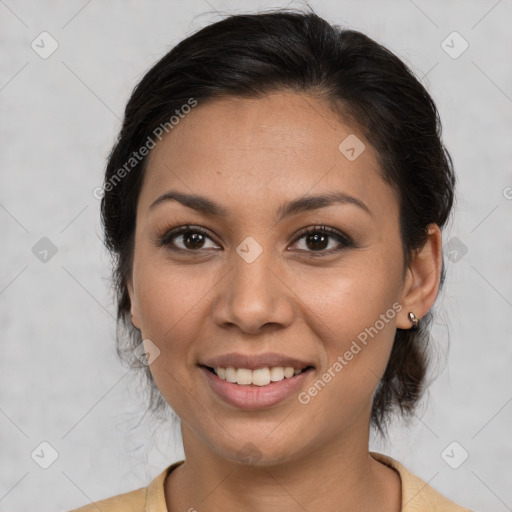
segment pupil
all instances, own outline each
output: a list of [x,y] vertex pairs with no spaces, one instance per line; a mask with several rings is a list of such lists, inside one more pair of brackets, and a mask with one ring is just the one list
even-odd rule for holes
[[324,249],[326,246],[325,241],[326,243],[327,237],[323,234],[316,233],[318,234],[309,235],[308,240],[314,240],[313,243],[313,247],[309,247],[311,248],[315,248],[315,244],[319,243],[323,245],[324,246],[320,247],[316,246],[317,249]]
[[[203,239],[202,241],[203,235],[199,233],[193,233],[186,236],[185,237],[186,240],[185,245],[186,245],[188,249],[200,248],[203,241]],[[191,244],[189,241],[192,240]]]

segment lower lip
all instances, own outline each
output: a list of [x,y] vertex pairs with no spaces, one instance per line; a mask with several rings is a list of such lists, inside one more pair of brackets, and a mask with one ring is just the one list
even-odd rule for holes
[[208,380],[209,384],[217,394],[221,398],[230,405],[240,408],[252,410],[265,408],[276,404],[297,392],[303,386],[305,381],[309,376],[313,369],[311,368],[299,374],[264,386],[248,385],[239,385],[222,379],[202,365],[200,368]]

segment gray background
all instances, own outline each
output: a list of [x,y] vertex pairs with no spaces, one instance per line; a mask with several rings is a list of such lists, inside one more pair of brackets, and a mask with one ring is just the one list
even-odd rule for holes
[[[64,510],[147,485],[163,468],[183,456],[178,428],[143,417],[145,399],[139,382],[117,361],[114,349],[114,309],[109,284],[109,257],[101,246],[98,201],[91,191],[101,184],[105,159],[116,135],[128,95],[147,69],[184,36],[221,17],[216,11],[232,13],[289,5],[285,2],[198,0],[185,2],[155,1],[0,1],[0,227],[1,231],[0,270],[0,510],[27,512]],[[372,441],[372,449],[390,454],[449,498],[477,511],[512,511],[512,438],[510,434],[512,407],[511,355],[512,307],[511,250],[512,240],[511,111],[512,95],[510,1],[336,1],[309,2],[319,15],[367,33],[406,60],[436,100],[443,121],[445,141],[454,159],[459,185],[455,216],[445,235],[448,272],[446,287],[435,306],[439,312],[434,329],[438,376],[411,426],[396,425],[387,444]],[[47,30],[60,46],[45,59],[31,48],[32,40],[48,51],[51,41],[38,36]],[[452,465],[461,460],[462,448],[470,455],[458,469],[452,469],[441,455],[453,440],[460,444],[447,452]],[[59,456],[47,470],[39,465],[50,462],[51,450],[40,443],[50,442]],[[464,41],[448,37],[455,30],[470,44],[466,51],[454,59]],[[45,236],[57,247],[56,255],[44,251]]]

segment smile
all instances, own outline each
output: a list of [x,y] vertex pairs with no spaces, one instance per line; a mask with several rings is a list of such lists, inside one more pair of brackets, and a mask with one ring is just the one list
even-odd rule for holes
[[269,407],[275,405],[289,397],[300,392],[309,376],[313,373],[314,369],[311,365],[301,370],[290,367],[276,367],[251,370],[243,368],[237,369],[232,367],[224,368],[213,368],[201,365],[200,369],[207,380],[213,392],[226,403],[237,408],[254,410]]
[[266,367],[253,370],[245,368],[235,368],[231,367],[225,368],[220,367],[214,368],[209,368],[209,370],[214,372],[219,378],[228,382],[240,385],[248,385],[265,386],[273,382],[279,382],[286,378],[290,378],[301,373],[311,367],[300,369],[290,367],[276,366],[274,367]]

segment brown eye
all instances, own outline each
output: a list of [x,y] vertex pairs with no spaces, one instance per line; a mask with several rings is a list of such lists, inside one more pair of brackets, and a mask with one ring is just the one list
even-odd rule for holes
[[212,248],[206,246],[208,240],[212,240],[211,238],[204,229],[197,227],[183,226],[165,234],[159,241],[158,245],[167,247],[172,250],[180,250],[194,252],[203,249]]
[[[298,249],[302,252],[319,253],[318,256],[327,255],[342,250],[343,248],[355,246],[350,238],[331,228],[323,226],[313,227],[308,228],[296,239],[296,243],[304,238],[304,242],[305,249]],[[315,253],[313,256],[317,256]]]
[[181,235],[184,242],[185,247],[188,249],[201,249],[204,244],[205,239],[204,234],[191,232],[192,233]]
[[[309,253],[308,256],[325,256],[349,247],[355,246],[350,238],[336,230],[323,226],[307,228],[296,240],[295,244],[304,239],[304,247],[297,250],[300,252]],[[190,226],[184,226],[167,232],[162,238],[157,241],[157,245],[174,251],[193,252],[198,252],[204,249],[217,249],[219,248],[208,234],[203,228]]]
[[323,250],[327,247],[329,240],[329,236],[322,233],[315,233],[306,235],[306,245],[310,248],[316,250]]

